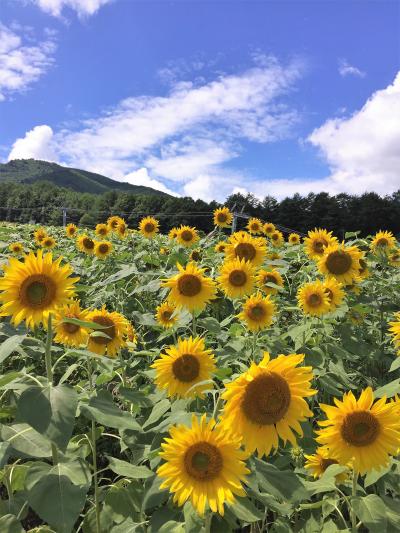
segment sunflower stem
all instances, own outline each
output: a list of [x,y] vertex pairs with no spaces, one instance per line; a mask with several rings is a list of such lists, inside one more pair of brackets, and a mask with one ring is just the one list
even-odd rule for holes
[[351,507],[350,512],[352,529],[352,533],[356,533],[357,531],[357,518],[353,502],[352,500],[356,497],[357,493],[358,471],[354,469],[353,471],[352,488],[352,494]]
[[205,520],[204,533],[210,533],[211,531],[211,525],[213,513],[210,510],[206,515]]
[[[92,461],[93,475],[94,491],[95,503],[96,525],[96,533],[101,533],[100,514],[99,494],[98,479],[97,453],[96,434],[96,424],[94,420],[92,420],[91,425],[91,435]],[[90,395],[91,397],[94,391],[93,382],[93,372],[91,360],[89,357],[87,360],[87,366],[88,378]]]
[[[53,335],[52,330],[52,315],[50,312],[48,319],[47,330],[47,334],[45,348],[45,356],[46,374],[50,389],[53,384],[53,374],[51,357],[52,339]],[[52,461],[55,466],[58,462],[58,453],[57,446],[53,443],[51,443]]]
[[193,338],[195,338],[197,333],[197,329],[196,318],[195,311],[193,311],[192,321],[193,331]]

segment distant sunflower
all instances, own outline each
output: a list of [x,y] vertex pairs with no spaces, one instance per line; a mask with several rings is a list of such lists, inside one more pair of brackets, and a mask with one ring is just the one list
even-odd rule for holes
[[56,245],[56,241],[53,237],[49,236],[47,236],[42,240],[41,245],[44,249],[51,249],[55,247]]
[[313,390],[310,383],[313,377],[311,367],[297,366],[304,361],[304,354],[280,355],[271,361],[269,354],[265,352],[264,357],[259,365],[252,363],[249,369],[232,382],[225,385],[226,389],[222,396],[226,402],[222,415],[222,424],[224,428],[233,430],[242,437],[246,452],[251,453],[257,450],[259,457],[269,454],[272,449],[278,449],[279,438],[296,446],[296,437],[293,430],[300,436],[304,435],[300,424],[313,414],[304,398],[314,395],[317,391]]
[[128,234],[128,225],[125,221],[124,219],[121,219],[117,226],[115,231],[120,238],[125,238]]
[[190,254],[189,259],[192,261],[198,262],[201,261],[202,257],[200,250],[192,250]]
[[373,238],[370,246],[371,250],[375,253],[387,253],[390,249],[394,248],[396,244],[396,240],[392,233],[387,231],[379,231]]
[[284,243],[284,238],[282,232],[275,230],[274,232],[269,235],[270,240],[272,244],[276,247],[281,247]]
[[192,414],[192,426],[179,425],[171,427],[169,431],[170,435],[161,445],[162,451],[160,455],[166,462],[158,467],[157,475],[164,479],[160,489],[169,489],[174,495],[174,502],[181,506],[189,499],[201,517],[204,515],[206,504],[210,505],[211,511],[224,515],[224,503],[234,504],[235,496],[246,496],[241,483],[246,481],[246,475],[250,473],[245,464],[246,455],[240,448],[240,439],[232,436],[231,432],[223,428],[212,419],[208,423],[204,414],[199,421],[196,416]]
[[54,323],[54,329],[55,333],[54,342],[67,346],[78,347],[87,343],[89,332],[88,328],[65,321],[67,319],[77,319],[83,321],[87,321],[88,311],[86,310],[82,310],[78,301],[73,301],[71,304],[65,305],[56,312]]
[[[360,267],[358,273],[358,278],[363,279],[365,279],[369,277],[370,276],[370,272],[368,267],[368,263],[366,262],[365,258],[360,258],[359,261],[359,265]],[[400,259],[400,253],[399,255],[399,261]]]
[[360,260],[363,256],[363,253],[355,246],[346,246],[343,244],[334,244],[325,248],[324,253],[318,262],[318,270],[324,275],[330,277],[335,277],[337,281],[344,285],[348,285],[356,281],[359,275],[360,267]]
[[215,245],[214,250],[218,253],[224,253],[227,245],[228,244],[224,241],[220,241]]
[[265,235],[270,236],[276,229],[275,225],[272,223],[268,222],[266,223],[265,223],[263,227],[263,231]]
[[341,284],[334,278],[327,278],[323,283],[326,294],[327,292],[330,308],[332,312],[336,307],[340,306],[343,301],[345,294]]
[[233,216],[228,207],[221,207],[223,208],[218,208],[214,211],[213,216],[214,214],[214,225],[224,228],[225,228],[230,226],[232,222]]
[[68,238],[71,238],[75,237],[78,231],[78,229],[76,225],[72,223],[71,223],[66,226],[65,231]]
[[108,241],[95,241],[94,254],[100,259],[105,259],[112,251],[112,243]]
[[388,257],[389,263],[393,266],[400,267],[400,249],[398,248],[394,248],[389,252]]
[[82,234],[84,235],[79,236],[76,241],[78,249],[88,255],[94,255],[95,241],[86,234]]
[[249,261],[256,266],[260,265],[264,260],[266,252],[266,245],[263,239],[253,237],[246,232],[240,231],[241,232],[236,232],[229,237],[225,252],[227,259],[244,259],[245,261]]
[[271,325],[276,307],[269,294],[265,297],[258,293],[248,297],[243,304],[242,311],[237,315],[240,320],[242,320],[250,331],[259,331],[265,329]]
[[263,231],[263,224],[260,219],[256,218],[250,218],[247,225],[246,227],[250,234],[261,234]]
[[[396,347],[400,349],[400,314],[399,312],[395,314],[395,320],[388,323],[390,327],[389,330],[393,338],[393,341]],[[400,351],[399,354],[400,356]]]
[[142,234],[145,237],[150,239],[154,237],[159,231],[159,221],[154,218],[149,216],[142,219],[139,224],[139,230]]
[[359,325],[363,323],[366,315],[366,311],[356,308],[352,308],[348,311],[347,315],[353,325]]
[[185,268],[178,263],[177,265],[179,272],[173,277],[163,280],[162,286],[170,288],[170,292],[168,300],[178,307],[184,307],[190,311],[199,310],[203,310],[209,301],[216,298],[216,283],[210,278],[204,276],[205,269],[199,268],[194,262],[189,262]]
[[127,342],[131,343],[132,345],[136,346],[138,339],[136,331],[134,327],[131,323],[128,322],[127,328],[126,337]]
[[101,223],[100,223],[96,225],[95,231],[96,235],[102,237],[106,237],[109,233],[110,232],[110,228],[107,224]]
[[279,288],[267,285],[269,284],[273,284],[279,287],[283,287],[284,283],[281,274],[276,270],[272,270],[268,271],[263,269],[260,269],[257,275],[257,284],[260,289],[262,289],[265,294],[269,294],[273,295],[279,292]]
[[219,276],[217,280],[222,289],[227,296],[233,298],[240,298],[253,292],[255,281],[255,268],[250,262],[243,259],[236,258],[236,259],[224,262],[221,266]]
[[11,316],[13,324],[17,326],[25,320],[27,327],[31,328],[47,321],[50,313],[54,313],[57,309],[70,301],[74,294],[74,285],[79,278],[71,278],[72,269],[69,264],[61,265],[61,257],[53,262],[52,253],[43,254],[43,250],[39,250],[36,255],[32,252],[25,256],[23,262],[11,257],[8,265],[3,265],[4,275],[0,280],[0,301],[3,305],[0,310],[0,316]]
[[317,442],[329,448],[330,456],[342,465],[346,465],[351,461],[354,469],[362,475],[371,470],[378,470],[389,463],[390,455],[395,455],[400,443],[400,418],[394,403],[386,401],[386,396],[374,402],[374,395],[371,387],[367,387],[361,394],[357,401],[352,392],[345,393],[342,401],[335,399],[335,406],[320,404],[321,408],[327,416],[326,420],[318,422],[321,428],[318,432]]
[[[325,447],[319,447],[314,454],[310,455],[304,455],[305,459],[306,457],[305,469],[309,470],[311,475],[315,478],[321,477],[328,467],[335,464],[339,464],[337,460],[331,458],[328,449]],[[348,479],[348,475],[345,471],[344,473],[338,474],[335,477],[337,483],[342,483]]]
[[312,259],[319,259],[324,253],[325,248],[329,246],[337,243],[337,238],[332,236],[332,232],[328,232],[327,230],[323,229],[319,229],[315,228],[314,230],[308,232],[308,236],[304,238],[305,250],[308,256]]
[[270,251],[272,252],[267,253],[266,258],[267,259],[270,261],[280,260],[282,258],[280,253],[279,255],[279,253],[275,251]]
[[161,354],[159,358],[150,366],[156,369],[156,374],[155,383],[161,389],[165,389],[169,397],[190,398],[203,397],[205,391],[213,387],[212,376],[216,369],[215,359],[211,350],[205,348],[204,339],[198,337],[194,338],[191,337],[187,339],[178,339],[177,345],[172,345],[165,349],[166,354]]
[[168,237],[170,241],[176,239],[178,232],[178,228],[174,227],[169,231]]
[[182,226],[178,228],[176,240],[184,247],[189,247],[196,243],[200,239],[196,228],[187,226]]
[[110,231],[116,231],[118,226],[123,220],[121,217],[117,216],[112,216],[107,219],[107,224],[109,228]]
[[306,284],[300,287],[297,294],[298,304],[306,315],[319,316],[330,312],[331,306],[328,294],[325,289],[324,283],[318,280]]
[[165,329],[170,328],[174,326],[178,320],[177,309],[167,301],[165,301],[156,308],[155,318],[160,325]]
[[300,236],[296,233],[291,233],[288,238],[288,240],[289,244],[294,245],[296,245],[300,243]]
[[44,228],[40,227],[34,233],[34,240],[36,244],[36,245],[41,246],[43,239],[47,236],[47,232]]
[[24,247],[22,243],[18,242],[13,242],[15,243],[11,243],[8,248],[9,248],[10,252],[11,252],[15,255],[21,255],[24,251]]
[[116,357],[119,351],[126,346],[126,340],[128,333],[128,322],[124,316],[116,312],[108,312],[103,305],[102,309],[97,309],[89,312],[87,316],[87,321],[96,323],[103,328],[97,329],[91,333],[88,343],[88,349],[93,352],[99,355],[106,355],[110,357]]

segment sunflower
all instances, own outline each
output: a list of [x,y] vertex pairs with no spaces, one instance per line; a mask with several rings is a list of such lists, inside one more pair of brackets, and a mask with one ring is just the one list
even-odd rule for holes
[[118,216],[112,216],[107,219],[107,224],[110,231],[116,231],[118,226],[124,220],[120,217]]
[[154,218],[150,216],[149,216],[142,219],[139,224],[139,230],[142,234],[145,237],[150,239],[154,237],[159,231],[159,221]]
[[192,414],[192,426],[181,425],[173,426],[169,431],[170,435],[161,445],[162,451],[160,455],[166,462],[159,467],[156,474],[164,479],[160,489],[169,489],[174,495],[173,501],[181,506],[189,499],[200,515],[204,515],[207,502],[213,512],[224,515],[224,503],[234,504],[235,496],[246,496],[242,484],[246,479],[246,475],[250,473],[245,464],[246,455],[240,448],[240,439],[234,436],[223,428],[212,419],[208,423],[204,414],[199,421],[196,416]]
[[266,223],[265,223],[263,227],[263,231],[265,235],[270,236],[276,229],[274,224],[272,223],[268,222]]
[[205,269],[197,267],[196,263],[189,262],[184,269],[178,262],[177,267],[180,272],[171,278],[163,280],[162,286],[170,288],[169,301],[179,307],[184,307],[190,311],[199,310],[203,310],[209,301],[216,298],[216,285],[213,279],[204,276]]
[[54,238],[50,236],[45,236],[41,243],[41,246],[46,249],[51,249],[55,247],[56,246],[56,242]]
[[239,319],[245,322],[247,327],[251,331],[259,331],[265,329],[271,325],[275,310],[275,305],[268,294],[265,298],[260,294],[255,294],[246,299],[243,305],[242,311],[237,315]]
[[10,252],[11,252],[16,255],[20,255],[24,252],[24,248],[22,243],[18,242],[13,242],[15,243],[11,243],[8,248],[9,248]]
[[47,235],[47,231],[44,228],[40,227],[34,233],[34,239],[37,246],[41,246],[41,244],[43,240]]
[[[370,272],[368,268],[368,265],[364,258],[361,258],[360,257],[359,262],[360,267],[358,273],[358,278],[361,279],[365,279],[369,277],[370,276]],[[399,260],[400,258],[400,253],[399,255]]]
[[363,323],[366,313],[363,309],[353,308],[348,310],[348,317],[353,325],[359,325]]
[[78,249],[83,252],[89,255],[93,255],[95,246],[95,241],[90,237],[86,234],[82,234],[84,235],[79,236],[76,241]]
[[263,290],[264,293],[273,295],[279,292],[279,288],[269,286],[268,284],[273,284],[279,287],[283,287],[284,283],[281,274],[277,270],[273,270],[269,271],[262,269],[260,269],[257,275],[257,284],[259,288]]
[[169,240],[173,240],[176,239],[178,232],[178,228],[174,227],[169,231],[168,236]]
[[105,237],[109,234],[110,228],[107,224],[101,223],[100,223],[96,225],[95,231],[96,235],[100,236],[101,237]]
[[326,247],[337,243],[337,238],[332,236],[332,232],[328,232],[327,230],[323,229],[319,229],[315,228],[313,231],[309,231],[307,236],[304,240],[305,246],[305,250],[308,256],[312,259],[319,259],[324,253]]
[[136,331],[134,327],[131,323],[128,323],[126,335],[126,340],[133,345],[136,346],[138,340]]
[[173,327],[178,320],[177,309],[173,306],[167,301],[165,301],[156,308],[155,318],[160,325],[165,329]]
[[89,334],[89,330],[83,326],[64,321],[67,319],[77,319],[83,321],[87,321],[88,310],[81,310],[80,305],[78,301],[73,301],[70,305],[65,305],[57,311],[55,316],[54,327],[55,334],[54,341],[61,344],[68,346],[78,347],[87,343]]
[[284,238],[282,232],[276,230],[270,234],[269,237],[271,241],[272,244],[276,247],[281,247],[284,243]]
[[294,245],[296,245],[300,243],[300,236],[296,233],[291,233],[288,238],[288,240],[289,244]]
[[336,307],[340,306],[345,296],[345,293],[343,289],[341,284],[334,278],[327,278],[323,283],[324,288],[326,293],[327,293],[330,307],[330,310],[333,311]]
[[392,233],[387,231],[380,231],[374,236],[370,246],[371,250],[375,253],[387,253],[390,249],[394,248],[396,244],[396,240]]
[[390,251],[388,255],[389,263],[393,266],[400,267],[400,249],[398,248],[394,248],[394,249]]
[[97,309],[89,312],[87,316],[87,320],[102,326],[101,329],[97,329],[90,335],[88,343],[88,349],[93,352],[99,355],[106,355],[110,357],[115,357],[122,348],[126,346],[126,339],[128,335],[128,330],[129,324],[125,317],[116,312],[108,312],[103,305],[102,309]]
[[266,245],[263,239],[253,237],[246,232],[240,231],[241,232],[236,232],[230,236],[225,249],[225,252],[227,259],[234,259],[238,258],[246,261],[250,261],[253,265],[258,266],[263,262],[266,252]]
[[329,312],[331,307],[330,301],[323,282],[317,280],[317,281],[308,283],[299,288],[297,295],[298,304],[302,309],[304,313],[314,316],[320,316]]
[[94,254],[100,259],[105,259],[112,251],[112,243],[108,241],[95,241]]
[[246,225],[248,231],[252,234],[261,234],[263,231],[263,224],[260,219],[256,218],[250,218],[248,222],[247,227]]
[[189,259],[192,261],[198,262],[201,261],[202,257],[200,250],[192,250],[190,254]]
[[334,277],[344,285],[349,285],[358,279],[361,266],[360,265],[360,260],[363,256],[363,253],[355,246],[346,246],[343,244],[334,244],[325,248],[324,253],[318,262],[318,270],[324,275],[328,277]]
[[227,429],[232,428],[242,437],[246,452],[251,453],[257,450],[259,457],[270,454],[271,449],[278,449],[279,438],[296,446],[296,437],[293,430],[299,435],[303,435],[300,424],[313,414],[309,408],[304,398],[314,395],[317,391],[311,389],[310,383],[313,377],[311,367],[297,366],[304,361],[304,354],[280,355],[271,361],[268,352],[264,352],[264,357],[259,365],[252,363],[249,369],[232,382],[226,385],[226,389],[222,396],[226,403],[223,410],[222,419],[223,427]]
[[[395,316],[395,321],[389,322],[389,326],[390,326],[389,330],[393,338],[394,345],[398,348],[400,348],[400,313],[396,313]],[[400,351],[399,354],[400,356]]]
[[[310,471],[314,478],[320,478],[330,465],[338,464],[338,460],[330,458],[329,450],[325,447],[319,447],[314,454],[310,455],[304,455],[307,461],[304,466],[306,469]],[[348,475],[345,471],[344,473],[338,474],[335,477],[337,483],[342,483],[348,479]]]
[[222,208],[215,209],[213,214],[214,216],[214,225],[224,228],[228,227],[230,226],[232,222],[233,216],[228,207],[222,207]]
[[3,265],[4,275],[0,280],[0,301],[3,305],[0,310],[0,316],[11,316],[13,324],[17,327],[24,319],[27,326],[31,328],[47,321],[50,313],[54,313],[59,307],[69,302],[74,294],[74,285],[79,278],[71,278],[72,269],[69,264],[61,265],[61,257],[53,262],[52,253],[43,254],[43,250],[39,250],[36,255],[32,252],[25,256],[23,262],[11,257],[8,265]]
[[330,456],[344,466],[351,461],[355,471],[363,474],[373,469],[378,470],[389,463],[390,455],[396,454],[400,441],[400,419],[395,404],[387,401],[385,396],[374,403],[374,395],[371,387],[367,387],[361,394],[357,401],[352,392],[345,393],[342,401],[334,399],[336,407],[320,404],[321,409],[325,412],[327,419],[318,423],[323,428],[318,431],[317,442],[329,448]]
[[272,252],[267,253],[266,258],[267,259],[270,261],[280,260],[281,259],[281,255],[277,252],[276,251],[272,251]]
[[181,226],[177,231],[177,235],[176,240],[177,238],[178,243],[185,247],[190,247],[199,240],[198,232],[197,232],[196,228],[191,227],[187,226]]
[[222,289],[227,296],[233,298],[240,298],[252,292],[254,288],[255,280],[255,268],[250,262],[243,259],[236,258],[236,259],[223,263],[220,269],[220,273],[217,280]]
[[121,219],[117,226],[115,231],[120,238],[124,238],[127,236],[128,232],[128,226],[124,219]]
[[215,245],[214,250],[218,253],[224,253],[227,245],[228,244],[224,241],[220,241]]
[[156,369],[156,375],[155,382],[158,388],[166,390],[168,397],[190,398],[199,397],[204,397],[204,391],[213,388],[212,376],[216,370],[216,366],[214,356],[210,350],[205,348],[204,339],[198,337],[194,338],[190,337],[189,339],[178,339],[177,345],[172,345],[165,349],[165,353],[150,366]]
[[65,231],[68,238],[72,238],[76,236],[78,229],[76,225],[72,223],[71,223],[66,226]]

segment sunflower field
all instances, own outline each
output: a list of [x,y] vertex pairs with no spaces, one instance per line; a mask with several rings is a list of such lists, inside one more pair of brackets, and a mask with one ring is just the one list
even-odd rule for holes
[[225,207],[214,211],[215,229],[207,235],[189,226],[173,227],[167,236],[160,233],[157,219],[147,216],[133,229],[116,215],[90,230],[70,224],[66,227],[3,226],[0,281],[0,532],[111,533],[346,532],[400,532],[400,247],[394,236],[386,230],[362,239],[357,233],[346,233],[344,242],[319,227],[304,236],[283,234],[273,223],[249,218],[247,227],[231,233],[232,213]]

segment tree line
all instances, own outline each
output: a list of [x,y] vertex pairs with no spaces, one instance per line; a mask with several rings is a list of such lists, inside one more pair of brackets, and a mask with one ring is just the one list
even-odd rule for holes
[[[80,226],[93,227],[99,222],[103,222],[111,215],[120,215],[127,221],[130,227],[136,227],[142,217],[149,214],[156,215],[160,221],[161,231],[166,232],[172,227],[183,224],[193,226],[208,233],[213,227],[211,212],[220,205],[214,201],[209,203],[191,198],[135,195],[127,192],[112,191],[101,194],[79,193],[70,189],[60,187],[48,182],[37,182],[33,184],[10,183],[0,183],[0,220],[12,222],[27,223],[33,222],[48,225],[63,225],[63,208],[67,208],[67,223],[72,222]],[[228,197],[224,205],[243,213],[304,233],[316,227],[327,228],[340,238],[347,232],[360,231],[362,235],[372,234],[381,229],[391,230],[395,235],[400,234],[400,190],[392,194],[382,197],[375,193],[366,193],[359,196],[349,195],[344,193],[332,196],[327,193],[311,193],[306,196],[295,194],[280,201],[268,195],[262,201],[253,195],[234,194]],[[243,228],[246,222],[240,218],[238,228]]]

